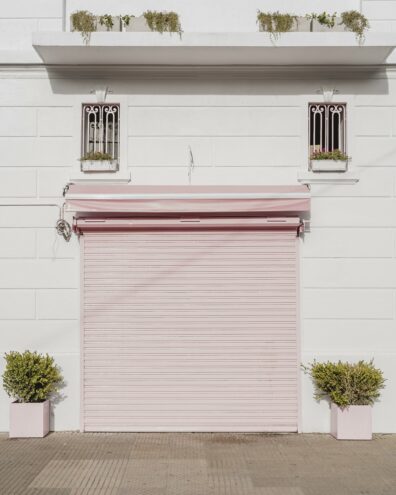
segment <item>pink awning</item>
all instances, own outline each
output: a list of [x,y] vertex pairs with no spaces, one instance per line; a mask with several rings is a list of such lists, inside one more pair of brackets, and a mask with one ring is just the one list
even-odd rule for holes
[[84,185],[72,184],[66,195],[66,211],[75,213],[78,218],[87,214],[108,214],[112,216],[119,214],[139,214],[174,214],[259,215],[274,215],[299,216],[310,211],[310,195],[307,186],[177,186],[144,186],[122,185]]

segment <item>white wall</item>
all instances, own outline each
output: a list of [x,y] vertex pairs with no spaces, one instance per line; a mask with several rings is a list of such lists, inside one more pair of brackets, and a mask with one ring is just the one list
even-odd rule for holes
[[[314,359],[369,359],[373,356],[388,378],[382,401],[374,407],[374,426],[376,431],[395,432],[396,390],[396,241],[396,73],[390,71],[389,80],[379,73],[331,73],[331,77],[313,72],[278,74],[254,71],[237,78],[227,75],[201,72],[198,78],[181,73],[167,76],[112,72],[104,77],[52,71],[49,79],[44,70],[0,71],[0,202],[62,201],[62,190],[79,156],[79,114],[81,102],[87,101],[91,89],[106,80],[113,92],[110,99],[121,102],[121,112],[127,118],[123,134],[128,147],[123,164],[129,166],[134,184],[188,184],[189,146],[195,158],[192,184],[297,184],[297,171],[307,166],[307,102],[319,99],[316,90],[326,84],[335,85],[340,93],[336,98],[348,103],[348,145],[355,169],[361,174],[357,185],[312,185],[312,231],[302,239],[302,362]],[[79,255],[77,238],[68,244],[55,235],[56,207],[16,207],[8,206],[0,211],[0,351],[32,349],[51,353],[62,368],[66,379],[65,398],[56,406],[55,429],[77,429],[79,393]],[[303,376],[303,431],[329,431],[329,414],[327,403],[314,403],[310,381]],[[8,399],[0,389],[0,430],[8,430]]]
[[5,51],[22,50],[32,51],[31,38],[31,33],[35,31],[58,31],[62,30],[63,5],[63,0],[14,0],[10,2],[2,2],[0,16],[0,54]]

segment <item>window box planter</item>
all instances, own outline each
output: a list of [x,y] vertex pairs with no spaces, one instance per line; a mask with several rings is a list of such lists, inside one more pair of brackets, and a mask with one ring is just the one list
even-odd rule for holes
[[301,32],[308,32],[312,31],[312,22],[308,19],[307,18],[302,16],[298,16],[294,24],[294,29],[293,27],[292,31]]
[[81,172],[118,172],[118,160],[81,160]]
[[[310,32],[311,30],[311,21],[305,17],[303,16],[298,16],[293,22],[293,24],[291,28],[288,32]],[[259,31],[264,32],[269,32],[266,26],[259,23]],[[283,32],[276,32],[276,31],[272,34],[279,35],[283,34]]]
[[10,421],[9,438],[45,437],[49,431],[50,409],[50,404],[48,399],[46,401],[38,403],[23,403],[13,402],[10,406]]
[[372,407],[369,405],[360,406],[356,405],[350,406],[342,409],[333,403],[331,405],[331,435],[340,440],[372,440]]
[[151,30],[144,16],[138,16],[140,17],[135,17],[131,18],[129,23],[127,26],[123,21],[122,24],[122,31],[125,32],[151,32]]
[[121,30],[121,20],[120,16],[111,16],[111,19],[113,24],[114,25],[110,26],[106,24],[107,23],[101,24],[100,19],[104,16],[96,16],[96,31],[99,32],[120,32]]
[[341,24],[342,20],[339,16],[335,18],[335,23],[333,27],[329,27],[325,25],[320,23],[318,20],[314,19],[311,22],[311,31],[316,32],[342,32],[346,31],[345,25]]
[[332,159],[324,160],[317,160],[311,159],[310,164],[311,170],[315,172],[346,172],[348,168],[348,160],[330,160]]

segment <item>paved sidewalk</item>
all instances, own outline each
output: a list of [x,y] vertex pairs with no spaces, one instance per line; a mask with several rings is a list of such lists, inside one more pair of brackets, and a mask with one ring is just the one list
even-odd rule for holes
[[0,434],[0,494],[43,495],[358,495],[396,495],[396,435],[377,436],[372,442],[339,442],[326,435],[203,434],[100,434],[55,433],[43,439],[9,440],[5,434]]

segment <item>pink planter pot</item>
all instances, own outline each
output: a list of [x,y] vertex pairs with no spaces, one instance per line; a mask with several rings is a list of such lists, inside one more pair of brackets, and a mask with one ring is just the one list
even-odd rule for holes
[[50,404],[48,400],[41,403],[21,403],[13,402],[10,406],[10,425],[9,438],[15,438],[38,437],[43,437],[47,435],[49,431],[49,420]]
[[336,439],[343,440],[372,440],[372,406],[350,406],[344,409],[340,408],[334,404],[331,404],[331,433]]

